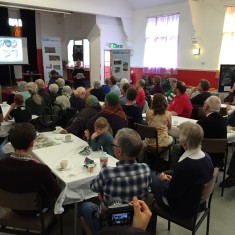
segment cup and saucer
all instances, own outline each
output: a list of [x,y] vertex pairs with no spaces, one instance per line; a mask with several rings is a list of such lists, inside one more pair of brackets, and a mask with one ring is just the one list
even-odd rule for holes
[[55,168],[59,171],[67,171],[71,169],[71,167],[68,163],[68,160],[62,160],[58,166]]
[[61,134],[60,133],[62,129],[62,127],[58,126],[56,126],[55,131],[54,129],[53,133],[57,134]]

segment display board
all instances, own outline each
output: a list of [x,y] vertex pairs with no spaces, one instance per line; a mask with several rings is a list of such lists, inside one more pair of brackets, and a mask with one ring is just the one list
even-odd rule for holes
[[28,57],[27,42],[27,38],[17,37],[8,37],[0,36],[0,64],[8,65],[27,64],[28,64]]
[[232,85],[233,86],[235,82],[235,65],[220,65],[220,69],[219,86],[218,91],[221,92],[229,92]]
[[44,75],[44,79],[45,81],[49,81],[49,75],[52,70],[56,70],[62,77],[63,75],[62,59],[61,50],[61,39],[56,37],[42,37],[42,45],[43,57]]
[[112,69],[112,75],[119,79],[124,78],[130,80],[130,50],[111,50],[111,57],[112,65],[111,63]]

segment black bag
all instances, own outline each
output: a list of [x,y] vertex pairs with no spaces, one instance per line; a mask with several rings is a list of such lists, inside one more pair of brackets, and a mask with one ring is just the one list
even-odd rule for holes
[[31,120],[31,124],[33,124],[37,131],[40,132],[45,132],[54,131],[56,126],[59,119],[59,117],[55,115],[42,115],[35,119]]

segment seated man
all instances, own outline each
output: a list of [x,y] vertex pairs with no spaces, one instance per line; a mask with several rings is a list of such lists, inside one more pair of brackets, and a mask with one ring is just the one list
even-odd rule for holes
[[14,118],[16,123],[20,123],[30,121],[32,117],[30,110],[25,108],[24,103],[24,99],[23,95],[19,94],[16,94],[14,97],[14,103],[12,103],[10,108],[6,115],[5,114],[4,120],[6,121],[11,120]]
[[44,100],[47,107],[50,107],[51,102],[51,98],[49,94],[45,89],[45,84],[43,80],[41,79],[37,79],[35,82],[36,86],[37,84],[38,90],[38,94],[42,97],[43,97]]
[[94,131],[94,123],[99,117],[103,117],[107,119],[113,132],[113,136],[115,136],[118,130],[123,128],[127,127],[127,119],[125,114],[122,108],[119,103],[119,97],[116,93],[112,92],[110,92],[106,95],[105,99],[105,103],[101,111],[87,122],[87,129],[90,131],[91,135]]
[[201,142],[203,138],[203,131],[201,127],[197,124],[187,121],[189,122],[182,123],[179,128],[180,129],[179,140],[185,151],[183,155],[180,158],[174,169],[173,176],[162,173],[158,177],[154,174],[152,177],[153,182],[151,186],[152,191],[159,206],[173,215],[184,218],[188,218],[192,217],[194,213],[198,210],[198,200],[197,195],[201,193],[201,187],[212,179],[214,170],[213,165],[209,156],[205,153],[201,151]]
[[173,116],[179,116],[187,118],[191,118],[192,112],[192,105],[190,100],[188,96],[185,92],[186,92],[186,84],[181,81],[177,81],[177,82],[174,88],[174,92],[176,96],[174,98],[170,104],[167,110],[171,112]]
[[27,123],[18,123],[15,127],[10,130],[9,135],[9,139],[11,143],[14,148],[15,152],[0,161],[0,188],[7,191],[16,193],[37,192],[40,194],[42,201],[43,208],[47,208],[53,206],[54,202],[54,197],[58,196],[60,192],[60,189],[55,177],[47,166],[40,163],[32,157],[32,151],[34,143],[36,136],[36,130],[31,124]]
[[79,111],[85,107],[85,105],[86,91],[84,87],[78,87],[71,96],[70,99],[71,108],[73,108],[77,110],[78,111]]
[[139,106],[135,105],[135,101],[137,96],[137,92],[136,89],[132,88],[128,88],[126,95],[126,98],[127,100],[124,106],[123,104],[122,107],[124,111],[127,116],[127,117],[131,117],[133,121],[133,125],[135,123],[140,123],[140,125],[143,121],[142,114],[142,110]]
[[[151,178],[150,171],[149,167],[145,164],[136,162],[136,158],[141,150],[142,146],[142,142],[140,136],[132,129],[125,128],[118,131],[118,132],[114,139],[114,152],[116,157],[119,161],[116,167],[109,167],[102,169],[97,177],[91,182],[90,187],[93,191],[98,193],[99,198],[104,206],[112,204],[113,199],[118,198],[124,203],[129,203],[135,195],[140,199],[145,199],[148,193],[149,186],[151,182]],[[95,204],[90,202],[85,202],[80,207],[80,215],[84,217],[85,220],[88,224],[92,232],[98,231],[100,229],[99,216],[98,212],[99,206]]]
[[[208,80],[202,79],[197,87],[192,87],[189,93],[189,98],[190,96],[192,105],[203,106],[204,102],[207,98],[211,96],[211,93],[209,92],[210,84]],[[191,97],[194,92],[197,92],[195,91],[199,91],[199,94],[195,95],[192,99]]]
[[[204,114],[205,112],[206,118],[201,119],[197,122],[202,128],[204,132],[204,138],[209,138],[220,139],[227,138],[227,132],[226,123],[224,119],[220,114],[219,111],[221,106],[221,102],[219,98],[216,96],[210,96],[205,102],[203,108]],[[171,168],[174,169],[174,166],[184,151],[181,145],[177,144],[173,146],[171,153],[172,158],[171,161]],[[214,167],[221,167],[223,161],[224,153],[208,153],[210,156],[212,160]]]
[[[216,96],[210,96],[205,102],[203,106],[203,110],[207,117],[202,119],[197,122],[203,129],[204,133],[204,138],[209,138],[220,139],[227,138],[227,133],[226,122],[222,116],[219,112],[221,107],[221,103],[220,99]],[[216,153],[218,154],[212,153],[208,153],[210,156],[212,160],[214,167],[222,167],[223,161],[224,153]]]
[[93,85],[94,88],[90,90],[90,94],[96,96],[98,100],[103,102],[105,98],[105,93],[102,88],[100,84],[100,81],[95,81],[94,80]]

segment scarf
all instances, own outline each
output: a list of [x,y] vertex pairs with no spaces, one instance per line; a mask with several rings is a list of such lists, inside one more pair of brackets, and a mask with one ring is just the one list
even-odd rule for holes
[[126,114],[124,112],[121,106],[119,105],[115,105],[117,106],[106,106],[100,111],[102,112],[113,115],[115,115],[121,118],[122,119],[127,120]]

